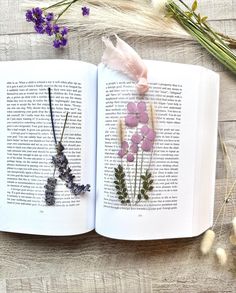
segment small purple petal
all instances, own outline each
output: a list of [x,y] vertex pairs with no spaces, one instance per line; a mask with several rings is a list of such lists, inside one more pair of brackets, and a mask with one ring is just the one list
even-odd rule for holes
[[89,8],[85,6],[81,8],[82,12],[83,17],[84,16],[88,16],[90,12],[90,8]]
[[137,111],[137,107],[135,103],[133,102],[129,102],[127,105],[127,109],[129,113],[136,113]]
[[45,31],[47,35],[51,36],[53,34],[52,27],[50,23],[51,22],[47,22],[47,24],[45,28]]
[[122,158],[125,156],[126,152],[122,149],[120,151],[119,149],[118,155],[121,159]]
[[146,111],[146,103],[142,101],[138,103],[137,106],[138,112],[141,113]]
[[63,38],[61,40],[61,46],[66,46],[67,42],[67,39]]
[[44,34],[45,31],[43,26],[41,25],[35,25],[34,28],[36,32],[40,34]]
[[61,31],[61,35],[64,36],[68,33],[68,28],[67,27],[63,27]]
[[46,16],[46,20],[49,21],[49,22],[53,20],[54,16],[54,14],[52,13],[48,13]]
[[130,147],[130,151],[133,153],[137,153],[138,151],[138,145],[134,143],[134,145],[133,143]]
[[29,22],[32,22],[33,20],[33,14],[31,10],[27,10],[25,16],[26,16],[26,20]]
[[53,46],[56,48],[60,48],[61,42],[60,44],[60,40],[55,39],[53,42]]
[[147,139],[144,139],[142,143],[141,147],[143,151],[150,151],[151,150],[153,145],[152,142]]
[[149,118],[148,119],[148,114],[145,112],[143,112],[139,114],[139,122],[144,124],[148,122]]
[[125,150],[127,150],[129,146],[127,141],[123,141],[121,144],[121,148]]
[[135,127],[138,125],[138,121],[139,122],[137,117],[135,116],[137,115],[128,114],[125,119],[125,122],[126,126],[131,127]]
[[127,161],[129,162],[133,162],[134,160],[134,155],[132,154],[128,154],[127,157]]
[[55,34],[58,33],[59,33],[60,27],[56,24],[57,25],[53,25],[53,30]]
[[142,135],[146,136],[150,129],[147,125],[146,125],[142,126],[142,128],[140,130]]
[[140,143],[142,139],[141,135],[140,135],[137,133],[136,133],[132,135],[131,140],[133,143],[138,144]]
[[156,133],[153,129],[149,129],[148,133],[146,137],[148,140],[153,141],[154,141],[156,136]]

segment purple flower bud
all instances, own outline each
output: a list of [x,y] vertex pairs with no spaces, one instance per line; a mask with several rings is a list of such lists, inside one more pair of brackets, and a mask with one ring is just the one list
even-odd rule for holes
[[61,35],[64,36],[68,33],[68,28],[67,27],[63,27],[61,31]]
[[54,14],[52,13],[48,13],[46,16],[46,20],[50,22],[51,21],[54,19]]
[[44,34],[45,30],[43,26],[40,24],[39,25],[35,25],[34,28],[36,32],[40,34]]
[[90,10],[90,8],[89,8],[85,6],[81,8],[82,12],[82,15],[85,16],[89,16]]
[[56,48],[60,48],[60,40],[56,39],[53,41],[53,46]]
[[67,39],[66,38],[62,38],[61,41],[61,46],[66,46],[67,42]]
[[57,25],[53,25],[53,32],[56,33],[54,34],[59,33],[60,27],[56,24]]
[[33,14],[31,10],[27,10],[25,15],[26,17],[26,21],[31,22],[33,22]]

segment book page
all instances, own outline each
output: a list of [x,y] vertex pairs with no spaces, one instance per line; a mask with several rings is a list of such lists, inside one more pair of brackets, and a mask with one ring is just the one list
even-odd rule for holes
[[[193,230],[194,188],[198,109],[198,99],[201,67],[195,66],[153,61],[146,61],[148,68],[148,78],[150,89],[141,100],[137,92],[133,81],[99,64],[98,79],[99,88],[98,97],[98,137],[97,182],[96,232],[112,238],[125,239],[150,239],[171,238],[192,236]],[[122,139],[119,138],[117,126],[120,122],[123,126]],[[151,114],[151,108],[155,115]],[[122,147],[122,141],[126,142]],[[148,117],[148,121],[144,120]]]
[[[5,231],[49,235],[67,235],[83,233],[94,229],[95,203],[96,118],[96,101],[97,69],[94,65],[77,61],[61,60],[39,60],[33,61],[1,62],[1,89],[0,93],[1,99],[1,127],[0,131],[2,172],[0,180],[1,188],[0,211],[0,230]],[[71,169],[76,184],[91,184],[91,191],[84,194],[76,196],[66,187],[65,182],[60,179],[58,170],[55,171],[57,182],[55,190],[55,205],[47,206],[45,200],[45,186],[48,178],[53,176],[55,167],[52,163],[52,156],[56,155],[56,151],[51,122],[48,92],[49,87],[51,91],[51,96],[56,138],[58,143],[60,139],[67,111],[68,117],[62,143],[65,148],[64,153],[69,161],[68,165]]]

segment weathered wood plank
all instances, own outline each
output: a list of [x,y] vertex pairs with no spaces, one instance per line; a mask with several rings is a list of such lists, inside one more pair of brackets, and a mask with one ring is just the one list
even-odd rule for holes
[[[9,1],[1,1],[1,7],[0,30],[0,35],[25,33],[29,32],[33,32],[32,26],[25,21],[24,13],[28,6],[26,5],[27,1],[15,0],[11,0]],[[218,20],[226,21],[235,20],[236,16],[236,0],[226,1],[228,0],[222,1],[218,0],[216,1],[212,0],[210,1],[199,1],[199,10],[203,15],[207,15],[210,21],[220,21]],[[185,2],[191,3],[194,1],[189,0]],[[50,3],[49,1],[41,1],[45,3],[45,2]],[[40,7],[40,1],[38,2]],[[30,1],[27,2],[30,3]]]
[[6,279],[6,293],[10,292],[25,293],[41,293],[45,292],[50,293],[64,293],[71,292],[78,293],[82,292],[91,293],[95,292],[98,293],[111,293],[142,292],[148,292],[152,293],[152,285],[150,272],[148,273],[140,269],[141,270],[120,270],[108,272],[82,272],[72,275],[65,274],[60,276],[49,276],[29,278],[13,279]]

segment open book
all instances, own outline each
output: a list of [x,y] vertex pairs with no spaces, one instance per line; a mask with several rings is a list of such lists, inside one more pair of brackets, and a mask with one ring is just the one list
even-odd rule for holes
[[[219,81],[218,74],[199,66],[153,61],[145,61],[148,68],[149,91],[141,98],[138,94],[134,82],[121,74],[111,70],[101,64],[97,66],[84,62],[68,60],[38,60],[1,62],[0,71],[0,120],[1,164],[0,231],[49,235],[72,235],[84,233],[94,229],[100,234],[111,238],[136,240],[187,237],[198,235],[212,225],[216,158]],[[77,182],[91,185],[90,192],[76,196],[70,192],[63,181],[58,179],[55,191],[55,206],[47,206],[45,202],[45,184],[54,171],[52,156],[56,154],[49,109],[48,92],[51,87],[52,104],[56,136],[60,136],[66,113],[69,113],[63,139],[64,151]],[[58,178],[58,171],[54,174]]]

